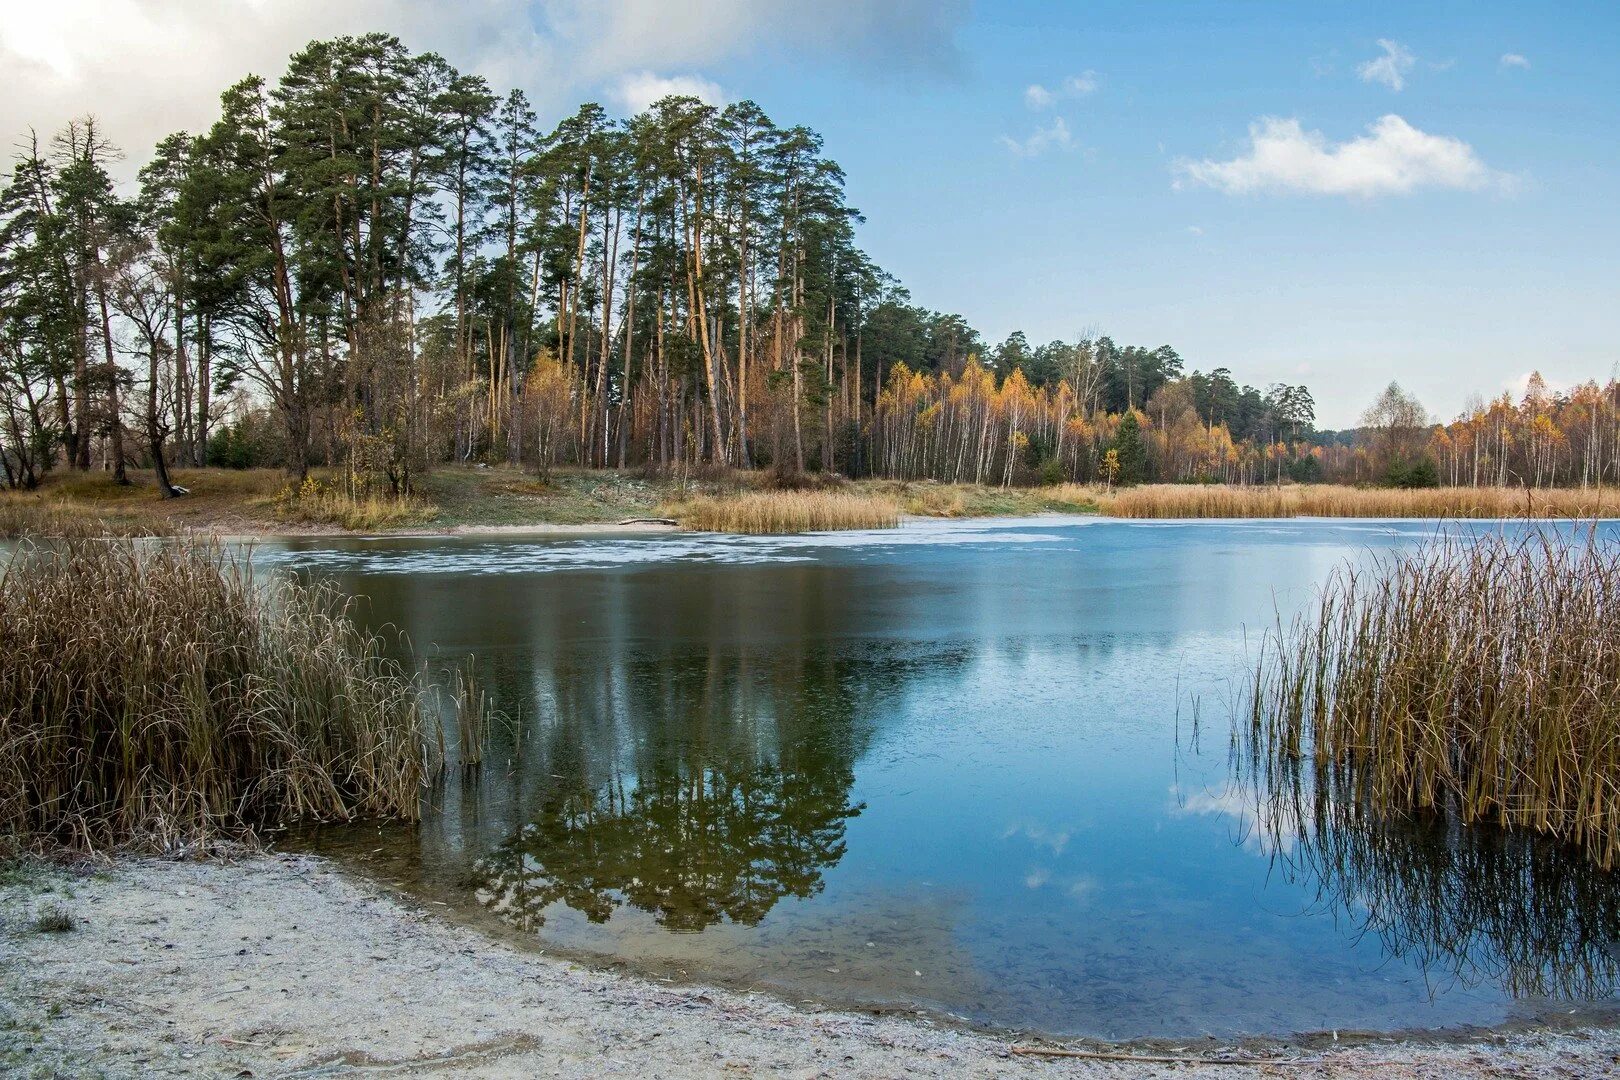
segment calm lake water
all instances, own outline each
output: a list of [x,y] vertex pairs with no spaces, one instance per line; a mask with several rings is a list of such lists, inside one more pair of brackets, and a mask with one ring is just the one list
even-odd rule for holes
[[1432,536],[1434,523],[1325,522],[1149,523],[1054,519],[909,524],[897,531],[777,538],[698,536],[316,540],[260,546],[255,560],[333,578],[364,601],[365,617],[403,629],[434,672],[474,656],[478,681],[512,720],[476,779],[453,778],[419,828],[336,828],[303,840],[447,907],[453,916],[529,937],[544,949],[608,959],[650,972],[838,1003],[927,1009],[990,1025],[1118,1038],[1456,1026],[1543,1017],[1615,998],[1620,972],[1620,887],[1549,845],[1486,831],[1346,823],[1233,780],[1228,721],[1261,634],[1306,604],[1333,567]]

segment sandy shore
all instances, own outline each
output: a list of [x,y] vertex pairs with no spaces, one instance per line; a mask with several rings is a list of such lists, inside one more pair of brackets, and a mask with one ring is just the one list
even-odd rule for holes
[[[300,1076],[385,1075],[497,1077],[930,1076],[1199,1077],[1584,1077],[1620,1074],[1620,1032],[1500,1035],[1476,1043],[1392,1041],[1321,1051],[1298,1050],[1272,1064],[1236,1066],[1035,1058],[1013,1054],[1007,1041],[917,1020],[805,1009],[762,996],[646,981],[512,948],[403,903],[319,859],[277,855],[228,862],[125,861],[99,873],[16,874],[0,887],[0,1074],[47,1076]],[[42,933],[32,925],[40,907],[55,903],[78,916],[70,932]],[[1172,1055],[1214,1057],[1263,1053],[1199,1044]]]

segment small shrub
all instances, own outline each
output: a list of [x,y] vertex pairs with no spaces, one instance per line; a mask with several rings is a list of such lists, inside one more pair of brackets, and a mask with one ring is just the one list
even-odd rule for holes
[[759,481],[760,489],[779,491],[822,491],[847,489],[850,485],[847,479],[837,473],[799,472],[791,468],[775,467],[762,474]]
[[1425,457],[1409,463],[1401,461],[1393,462],[1385,473],[1384,482],[1385,486],[1404,489],[1417,489],[1436,488],[1440,486],[1438,471],[1432,459]]

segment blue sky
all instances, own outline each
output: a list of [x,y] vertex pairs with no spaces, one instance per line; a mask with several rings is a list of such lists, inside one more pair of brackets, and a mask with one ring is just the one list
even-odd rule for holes
[[[1323,424],[1349,425],[1380,386],[1396,378],[1448,418],[1472,391],[1495,394],[1538,365],[1555,384],[1606,377],[1620,357],[1620,83],[1612,57],[1620,41],[1620,5],[1535,6],[1520,4],[1373,4],[979,4],[955,36],[964,58],[961,70],[866,78],[847,68],[746,61],[703,72],[728,91],[745,89],[773,115],[814,125],[848,172],[851,201],[865,211],[864,246],[926,305],[961,312],[993,340],[1016,328],[1041,341],[1099,327],[1122,341],[1174,344],[1193,366],[1226,366],[1250,382],[1306,381],[1315,391]],[[1243,158],[1251,124],[1265,117],[1288,118],[1338,144],[1392,113],[1423,133],[1464,142],[1491,175],[1476,187],[1419,186],[1406,193],[1227,192],[1190,181],[1177,162]],[[1358,66],[1386,55],[1381,38],[1411,54],[1399,88],[1362,78]],[[1050,127],[1061,117],[1071,142],[1023,157],[1002,144]],[[1029,84],[1055,89],[1089,71],[1096,88],[1033,110],[1024,99]]]
[[1054,3],[939,0],[464,0],[57,0],[49,5],[11,5],[0,25],[0,129],[12,134],[94,110],[128,153],[131,174],[158,135],[211,122],[219,90],[248,70],[275,76],[288,53],[312,37],[386,29],[501,86],[522,85],[551,120],[591,97],[621,108],[663,88],[693,88],[716,100],[756,99],[779,123],[813,126],[848,173],[850,200],[867,214],[862,244],[926,306],[962,313],[993,342],[1020,328],[1034,341],[1098,330],[1130,343],[1175,345],[1194,367],[1226,366],[1251,383],[1307,382],[1325,426],[1349,425],[1381,386],[1397,378],[1443,418],[1457,413],[1470,393],[1497,394],[1539,367],[1555,386],[1609,376],[1620,356],[1620,139],[1620,3]]

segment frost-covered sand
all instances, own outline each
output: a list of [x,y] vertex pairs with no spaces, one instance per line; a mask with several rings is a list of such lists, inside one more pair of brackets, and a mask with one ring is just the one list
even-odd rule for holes
[[[263,856],[235,862],[127,860],[96,874],[49,873],[0,887],[0,1073],[47,1076],[306,1076],[379,1075],[508,1077],[913,1076],[1159,1076],[1587,1077],[1620,1074],[1620,1032],[1504,1033],[1476,1042],[1381,1041],[1322,1051],[1220,1047],[1195,1039],[1185,1049],[1126,1047],[1123,1052],[1212,1057],[1284,1055],[1268,1066],[1199,1065],[1024,1057],[1009,1052],[1009,1041],[918,1020],[806,1009],[763,996],[663,983],[597,970],[503,944],[405,903],[312,857]],[[82,920],[71,933],[37,933],[31,917],[45,902],[59,902]]]

